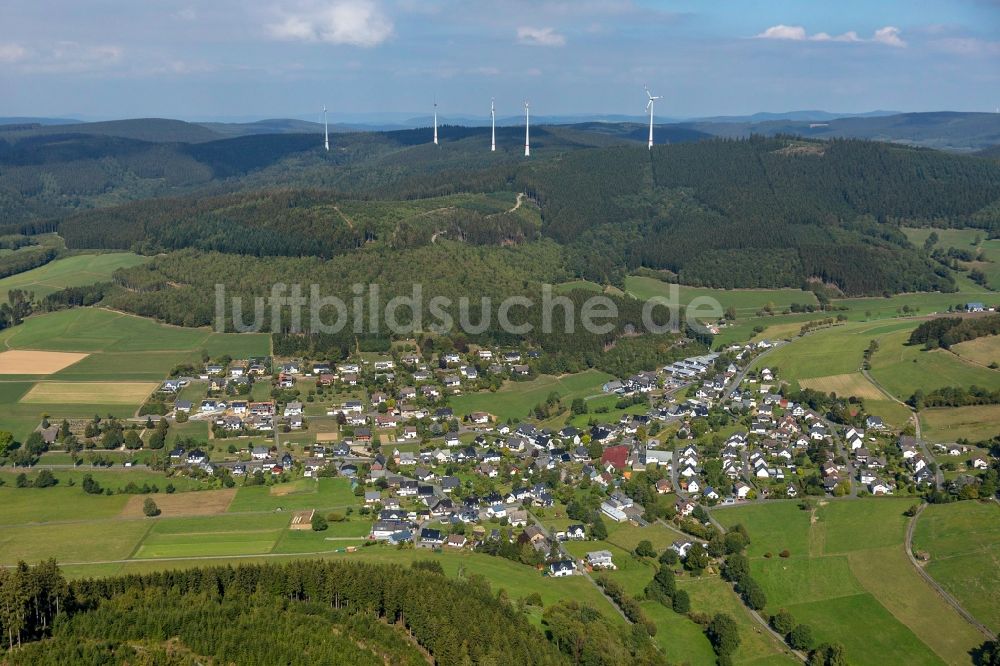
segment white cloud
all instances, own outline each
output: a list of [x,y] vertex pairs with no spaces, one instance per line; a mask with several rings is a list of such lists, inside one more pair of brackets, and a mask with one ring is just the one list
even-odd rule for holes
[[27,55],[27,50],[18,44],[14,43],[8,43],[4,44],[0,44],[0,62],[5,63],[14,63],[24,59]]
[[861,38],[856,31],[849,31],[836,36],[825,32],[819,32],[810,35],[803,26],[791,26],[780,24],[768,28],[754,37],[758,39],[825,42],[866,43],[876,43],[899,48],[907,46],[906,42],[901,37],[901,32],[899,28],[892,26],[887,26],[877,29],[870,39]]
[[280,19],[266,27],[273,38],[286,40],[327,43],[366,47],[378,46],[392,36],[394,27],[391,20],[373,0],[328,0],[324,2],[309,2],[301,3],[293,9],[279,9]]
[[886,26],[875,31],[873,41],[895,47],[904,47],[907,45],[900,36],[900,30],[892,26]]
[[553,47],[564,46],[567,39],[553,28],[549,27],[540,28],[525,26],[517,28],[517,38],[519,43],[528,45]]

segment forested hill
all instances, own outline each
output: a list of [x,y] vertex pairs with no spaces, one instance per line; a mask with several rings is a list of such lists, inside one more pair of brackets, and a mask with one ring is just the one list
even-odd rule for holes
[[332,561],[300,561],[285,564],[203,568],[66,583],[54,561],[0,571],[4,600],[0,623],[0,648],[4,664],[311,664],[406,665],[515,664],[553,666],[574,663],[658,666],[668,663],[644,631],[610,631],[603,616],[593,608],[562,602],[546,607],[542,619],[547,635],[535,628],[507,596],[494,597],[487,582],[474,574],[461,581],[444,577],[439,561],[415,561],[411,568]]
[[[809,281],[824,282],[848,295],[955,289],[950,270],[908,242],[898,227],[931,224],[1000,229],[1000,164],[991,160],[854,140],[819,142],[783,137],[704,141],[653,147],[622,145],[599,148],[570,147],[565,134],[545,134],[539,157],[530,159],[482,152],[476,132],[441,146],[405,144],[419,138],[408,132],[387,133],[396,149],[357,143],[354,157],[291,156],[232,180],[243,191],[211,197],[203,195],[151,200],[70,216],[59,224],[69,248],[130,248],[150,252],[189,248],[258,256],[334,256],[366,247],[400,249],[430,244],[437,235],[478,245],[520,246],[547,237],[563,246],[565,264],[571,275],[619,284],[624,275],[641,267],[672,271],[682,283],[720,287],[798,287]],[[287,137],[250,137],[189,147],[215,172],[223,172],[238,160],[268,162],[267,140],[288,147]],[[315,188],[275,190],[264,185],[270,180],[285,183],[307,182]],[[512,213],[514,193],[526,193],[525,205]],[[234,142],[246,142],[259,152],[230,150]]]

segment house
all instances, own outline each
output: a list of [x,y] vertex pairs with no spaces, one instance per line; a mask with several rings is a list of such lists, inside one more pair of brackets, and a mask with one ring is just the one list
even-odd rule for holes
[[740,481],[735,484],[734,488],[735,496],[741,500],[745,500],[752,489],[750,485],[744,482]]
[[975,469],[981,470],[985,470],[989,468],[989,463],[985,459],[981,457],[977,457],[971,461],[971,466]]
[[379,503],[381,500],[381,493],[378,491],[365,491],[364,498],[365,504],[370,506]]
[[474,425],[479,425],[488,424],[490,421],[490,414],[483,412],[474,412],[469,415],[470,420]]
[[420,533],[420,537],[421,545],[428,546],[439,546],[443,544],[444,538],[440,530],[429,528],[423,528]]
[[301,416],[303,412],[303,404],[298,401],[293,401],[286,404],[283,414],[284,417]]
[[446,541],[446,545],[450,547],[457,548],[463,548],[467,543],[467,539],[464,535],[460,534],[450,534]]
[[601,461],[601,467],[609,471],[613,470],[620,471],[626,469],[629,453],[629,447],[622,445],[606,448],[602,454]]
[[885,428],[884,422],[881,417],[877,416],[867,416],[865,424],[866,429],[877,430],[881,430]]
[[655,485],[656,492],[659,494],[666,494],[672,492],[672,486],[669,480],[665,478],[662,478],[657,481]]
[[194,449],[187,454],[187,463],[190,465],[202,465],[208,462],[209,459],[206,453],[199,449]]
[[985,305],[981,302],[970,302],[966,304],[966,312],[981,312],[985,311]]
[[376,540],[387,540],[395,534],[408,528],[408,523],[403,520],[379,520],[374,523],[370,532],[370,538]]
[[676,552],[681,558],[685,558],[693,544],[693,542],[688,540],[677,540],[672,543],[670,549]]
[[174,402],[175,411],[180,412],[190,413],[193,406],[191,401],[183,400],[178,400]]
[[586,532],[583,524],[574,524],[568,526],[565,532],[567,540],[582,540],[586,539]]
[[572,560],[560,560],[550,564],[548,568],[549,575],[553,577],[560,577],[569,576],[573,574],[576,569]]
[[617,568],[612,559],[612,552],[605,550],[588,552],[586,556],[587,564],[593,569],[608,569],[613,570]]

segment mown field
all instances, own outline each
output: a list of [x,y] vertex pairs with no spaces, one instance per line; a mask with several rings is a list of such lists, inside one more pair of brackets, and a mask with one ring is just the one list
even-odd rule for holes
[[914,535],[913,546],[915,551],[927,553],[930,557],[924,569],[981,622],[995,631],[1000,631],[1000,599],[996,596],[1000,586],[1000,507],[994,502],[965,502],[928,506],[919,517]]
[[151,320],[97,308],[78,308],[30,317],[21,325],[0,332],[0,349],[72,352],[87,353],[86,357],[51,374],[0,375],[0,430],[10,430],[21,439],[37,426],[44,414],[54,419],[91,417],[96,414],[130,418],[149,392],[179,363],[199,362],[202,350],[213,356],[228,354],[234,358],[269,354],[269,335],[219,334],[207,329],[191,329],[162,325]]
[[981,365],[989,366],[992,363],[1000,364],[1000,335],[993,335],[979,338],[952,346],[950,350],[963,358]]
[[484,392],[468,393],[452,398],[450,403],[457,416],[479,411],[488,412],[501,420],[526,418],[531,410],[540,403],[544,403],[551,393],[558,393],[567,407],[573,398],[601,394],[602,385],[613,377],[596,369],[583,372],[559,377],[546,375],[525,381],[513,381],[505,383],[501,389],[496,392]]
[[931,441],[938,442],[952,442],[962,438],[975,442],[987,440],[1000,434],[1000,405],[978,405],[965,407],[924,409],[919,413],[922,427],[922,436]]
[[[969,664],[968,650],[980,643],[983,637],[945,603],[912,567],[903,549],[907,519],[903,513],[913,500],[906,498],[872,498],[860,500],[823,501],[814,511],[804,511],[794,502],[719,509],[713,513],[726,525],[741,523],[750,531],[753,574],[768,596],[767,612],[787,609],[798,621],[810,624],[817,641],[835,641],[844,644],[851,664]],[[788,559],[777,556],[784,548],[790,552]]]
[[956,355],[941,349],[926,351],[919,345],[909,346],[905,344],[909,336],[909,331],[901,330],[886,335],[880,339],[880,348],[872,357],[871,374],[879,383],[898,398],[905,400],[918,389],[928,392],[934,389],[951,386],[970,386],[975,385],[992,389],[1000,388],[1000,371],[989,369],[964,361]]
[[145,257],[127,252],[97,254],[81,254],[58,259],[43,266],[8,277],[0,279],[0,295],[6,302],[6,293],[13,289],[20,289],[33,292],[37,299],[68,287],[84,286],[110,280],[112,273],[119,268],[130,268],[149,261],[151,257]]

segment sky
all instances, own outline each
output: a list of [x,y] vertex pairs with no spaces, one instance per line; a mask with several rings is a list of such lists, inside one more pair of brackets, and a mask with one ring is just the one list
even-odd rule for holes
[[490,98],[495,96],[498,116],[517,114],[526,98],[538,115],[643,114],[646,102],[643,85],[662,97],[655,108],[658,116],[673,118],[814,109],[837,112],[958,110],[991,112],[1000,106],[1000,0],[230,0],[1,0],[0,5],[0,116],[52,116],[96,119],[155,116],[189,119],[301,117],[314,120],[325,103],[333,120],[384,120],[393,115],[429,114],[436,98],[441,116],[488,116]]

